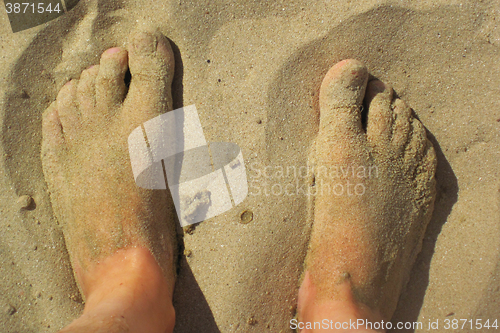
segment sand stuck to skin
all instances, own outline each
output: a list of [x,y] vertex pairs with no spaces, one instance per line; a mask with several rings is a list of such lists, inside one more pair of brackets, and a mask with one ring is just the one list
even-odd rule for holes
[[53,216],[40,161],[41,115],[64,83],[98,60],[101,53],[110,46],[125,46],[129,31],[140,25],[155,26],[171,40],[176,58],[176,72],[173,84],[174,108],[195,104],[208,142],[234,142],[242,148],[250,189],[247,199],[234,209],[201,223],[184,235],[185,256],[181,260],[174,301],[177,313],[177,332],[290,332],[289,322],[295,313],[298,285],[310,231],[307,196],[301,190],[283,193],[284,185],[298,189],[309,181],[298,173],[276,171],[306,167],[308,152],[318,130],[318,91],[324,76],[333,63],[346,58],[355,58],[366,64],[371,74],[393,86],[396,93],[412,107],[429,132],[438,157],[436,207],[408,285],[399,302],[394,321],[422,321],[425,333],[429,321],[452,319],[500,319],[499,293],[500,261],[500,98],[500,5],[498,1],[471,2],[447,1],[366,1],[361,4],[349,1],[192,1],[180,0],[151,2],[81,1],[73,10],[51,22],[13,34],[6,14],[0,15],[0,117],[1,121],[0,176],[0,332],[55,332],[77,316],[83,307],[71,270],[61,230]]

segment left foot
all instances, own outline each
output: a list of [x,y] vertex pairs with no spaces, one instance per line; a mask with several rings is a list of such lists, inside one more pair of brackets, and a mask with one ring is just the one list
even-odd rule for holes
[[[86,301],[83,315],[66,328],[63,332],[164,332],[173,328],[174,311],[171,303],[175,277],[174,271],[175,231],[172,217],[167,208],[166,190],[146,190],[136,186],[130,163],[127,140],[131,131],[144,122],[172,109],[170,86],[174,71],[174,58],[168,41],[158,33],[136,33],[131,38],[128,49],[112,48],[102,54],[100,64],[83,71],[79,80],[71,80],[60,91],[55,102],[43,113],[42,164],[55,214],[62,227],[77,282]],[[130,87],[126,87],[125,76],[129,68],[132,76]]]
[[[426,226],[432,213],[435,194],[435,179],[436,159],[434,150],[420,121],[413,117],[411,110],[402,100],[394,97],[391,88],[378,80],[368,81],[368,72],[365,66],[355,60],[345,60],[332,67],[322,83],[320,94],[320,128],[315,144],[315,168],[317,192],[315,203],[315,218],[306,263],[306,274],[299,293],[299,315],[304,319],[318,319],[333,313],[335,316],[350,315],[354,321],[359,316],[373,320],[390,320],[396,307],[398,299],[420,247]],[[361,110],[364,105],[367,109],[366,132],[363,127]]]

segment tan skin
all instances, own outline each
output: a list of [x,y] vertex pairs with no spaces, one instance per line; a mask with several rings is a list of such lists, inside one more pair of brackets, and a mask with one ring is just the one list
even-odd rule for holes
[[[130,131],[147,120],[172,109],[170,87],[174,69],[173,55],[168,41],[158,32],[138,32],[130,36],[128,49],[112,48],[103,53],[100,64],[84,71],[79,79],[70,81],[61,90],[56,100],[43,114],[43,137],[42,162],[55,213],[62,224],[76,279],[86,301],[83,314],[60,332],[172,332],[175,324],[175,313],[172,303],[174,280],[174,238],[171,220],[165,229],[165,215],[165,192],[140,189],[135,184],[130,166],[126,139]],[[374,198],[333,198],[326,195],[317,198],[314,228],[303,281],[299,293],[298,316],[302,322],[328,318],[337,322],[351,319],[390,320],[401,288],[394,294],[384,294],[385,286],[379,283],[374,290],[366,287],[381,274],[390,274],[390,283],[401,286],[409,268],[409,264],[397,271],[377,265],[386,263],[373,244],[382,241],[376,228],[365,228],[358,225],[374,225],[389,228],[394,227],[387,221],[391,211],[369,214],[371,205],[380,205]],[[367,83],[368,74],[363,65],[353,59],[336,64],[326,76],[320,95],[320,129],[316,143],[316,164],[343,163],[354,158],[359,165],[371,161],[366,152],[368,145],[382,151],[374,159],[399,161],[391,172],[408,177],[407,169],[423,165],[427,182],[423,185],[410,181],[393,181],[392,190],[400,191],[410,201],[415,190],[412,186],[423,186],[430,201],[418,208],[425,213],[410,216],[401,224],[425,226],[427,222],[433,194],[434,152],[422,134],[423,126],[412,117],[404,103],[393,100],[392,90],[380,82]],[[410,228],[409,237],[390,245],[396,248],[396,260],[409,259],[408,254],[397,250],[398,244],[406,243],[416,248],[420,243],[423,228]],[[366,133],[361,131],[359,103],[369,105],[373,114]],[[365,183],[367,187],[383,190],[387,180],[380,184],[376,180]],[[133,76],[128,92],[125,86],[124,75],[129,67]],[[333,206],[343,205],[354,213],[345,215],[345,210],[332,209],[332,200],[337,200]],[[393,127],[391,138],[387,138],[388,127]],[[408,126],[413,126],[411,133],[407,131]],[[371,332],[363,329],[356,332]]]

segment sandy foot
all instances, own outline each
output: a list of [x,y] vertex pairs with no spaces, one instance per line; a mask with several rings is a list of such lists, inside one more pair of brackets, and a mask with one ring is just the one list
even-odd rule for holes
[[[381,319],[390,320],[394,312],[402,289],[407,281],[410,269],[420,249],[425,229],[430,219],[434,204],[436,159],[434,150],[420,121],[415,118],[410,108],[401,100],[394,97],[392,89],[377,79],[370,81],[366,67],[356,60],[345,60],[332,67],[323,81],[320,92],[320,127],[313,153],[317,194],[315,201],[315,218],[306,265],[306,272],[299,296],[299,314],[310,301],[317,304],[333,301],[347,301],[351,300],[372,310]],[[362,109],[367,110],[367,117],[363,115]]]
[[[172,104],[170,88],[174,70],[174,58],[168,41],[158,33],[140,32],[131,36],[128,49],[112,48],[102,54],[100,64],[83,71],[79,80],[71,80],[60,91],[57,98],[43,114],[42,164],[55,214],[63,229],[66,243],[79,287],[86,300],[84,315],[96,322],[96,313],[92,314],[91,307],[99,303],[96,290],[113,289],[112,282],[135,284],[141,281],[139,276],[134,280],[133,270],[142,269],[145,275],[151,269],[148,283],[153,284],[155,275],[159,285],[165,284],[165,295],[171,298],[175,277],[174,271],[175,231],[171,211],[168,207],[166,191],[140,189],[135,185],[128,153],[127,138],[131,131],[145,121],[172,109]],[[110,325],[127,326],[133,331],[134,322],[110,310],[100,309],[102,313],[108,312]],[[125,78],[128,68],[132,76],[130,87],[126,85]],[[113,272],[114,262],[127,266]],[[118,281],[127,270],[129,275],[124,281]],[[105,285],[99,282],[108,273],[114,276],[107,276]],[[154,270],[160,264],[160,274]],[[147,292],[137,287],[135,292]]]

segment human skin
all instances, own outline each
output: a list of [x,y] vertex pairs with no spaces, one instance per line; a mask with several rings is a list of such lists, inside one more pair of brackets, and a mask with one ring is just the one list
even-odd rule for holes
[[[83,71],[79,79],[68,81],[43,116],[42,164],[56,217],[62,225],[76,280],[85,299],[84,313],[60,332],[171,332],[176,322],[172,299],[175,278],[175,230],[165,191],[143,189],[136,186],[131,169],[127,147],[128,134],[144,122],[172,109],[171,86],[174,69],[173,55],[168,41],[159,32],[133,32],[126,48],[110,48],[102,54],[100,64]],[[314,147],[314,165],[329,167],[352,165],[378,168],[377,177],[362,180],[366,192],[357,196],[336,196],[321,190],[316,198],[314,226],[306,262],[306,270],[299,294],[298,314],[301,321],[312,321],[325,318],[338,321],[361,318],[373,321],[390,320],[412,263],[419,250],[423,234],[433,208],[434,194],[435,154],[422,126],[402,100],[394,99],[390,87],[377,80],[368,83],[368,70],[356,60],[346,60],[332,67],[324,79],[320,94],[320,128]],[[366,131],[361,122],[361,105],[369,110]],[[333,180],[318,173],[316,183],[322,187]],[[125,83],[125,73],[129,69],[132,75],[129,88]],[[346,178],[340,181],[360,181]]]

